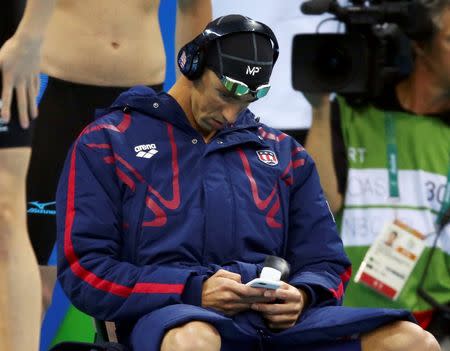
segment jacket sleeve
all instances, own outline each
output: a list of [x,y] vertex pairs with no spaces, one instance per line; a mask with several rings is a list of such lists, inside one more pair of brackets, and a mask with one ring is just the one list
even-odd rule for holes
[[335,222],[321,188],[319,177],[316,168],[312,159],[303,148],[297,147],[301,152],[294,154],[292,162],[294,182],[291,194],[291,202],[289,216],[289,230],[287,248],[287,259],[291,264],[291,271],[290,284],[299,288],[303,288],[310,296],[310,308],[324,305],[341,305],[344,290],[351,274],[351,264],[344,251],[343,245],[336,228]]
[[[75,143],[68,155],[58,187],[57,194],[58,274],[58,278],[65,292],[71,301],[77,308],[98,319],[115,321],[136,319],[154,310],[170,304],[185,303],[201,306],[202,281],[206,278],[206,272],[202,272],[200,268],[161,266],[155,265],[137,266],[121,260],[122,234],[122,191],[113,165],[104,163],[105,150],[88,147],[86,142],[82,136]],[[103,149],[107,148],[107,142],[101,141],[98,145],[105,145]]]

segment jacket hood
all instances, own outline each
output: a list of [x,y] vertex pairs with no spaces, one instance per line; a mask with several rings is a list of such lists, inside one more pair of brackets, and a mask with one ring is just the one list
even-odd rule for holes
[[[176,100],[171,96],[164,92],[157,93],[152,89],[146,86],[135,86],[120,94],[108,110],[123,109],[127,107],[131,109],[142,113],[146,115],[150,115],[174,124],[182,126],[190,125],[184,112]],[[247,108],[241,112],[234,124],[224,128],[238,129],[245,128],[256,128],[261,125],[253,113]],[[97,115],[103,115],[105,111],[101,110]]]

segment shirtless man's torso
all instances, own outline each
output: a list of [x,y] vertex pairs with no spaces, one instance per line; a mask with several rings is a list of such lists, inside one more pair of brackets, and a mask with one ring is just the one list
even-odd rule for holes
[[76,0],[59,0],[56,4],[47,32],[43,47],[41,68],[43,72],[53,77],[76,83],[103,86],[131,86],[139,84],[153,85],[163,83],[165,76],[165,53],[158,20],[159,0]]

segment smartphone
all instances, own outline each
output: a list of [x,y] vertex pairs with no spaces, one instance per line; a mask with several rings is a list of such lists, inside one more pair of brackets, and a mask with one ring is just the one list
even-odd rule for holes
[[266,279],[261,278],[257,278],[245,284],[248,286],[256,288],[260,288],[276,290],[277,289],[281,286],[281,281],[268,280]]

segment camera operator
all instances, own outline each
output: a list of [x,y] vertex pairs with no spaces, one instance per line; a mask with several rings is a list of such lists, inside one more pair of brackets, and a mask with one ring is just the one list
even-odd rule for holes
[[[349,306],[361,306],[405,308],[412,310],[421,326],[430,330],[439,338],[448,337],[448,320],[444,322],[442,315],[447,314],[450,298],[450,226],[448,220],[450,185],[450,0],[419,0],[428,11],[433,23],[433,32],[427,40],[412,41],[414,60],[412,71],[407,77],[384,89],[381,96],[363,105],[350,104],[343,96],[338,96],[330,103],[329,96],[308,96],[313,108],[313,122],[306,141],[306,148],[316,161],[322,184],[332,210],[336,214],[344,244],[355,269],[344,303]],[[386,223],[399,223],[399,221],[423,234],[423,248],[410,272],[404,273],[404,286],[390,294],[383,281],[375,280],[362,284],[362,275],[370,264],[364,260],[369,248],[373,251]],[[377,259],[384,264],[382,255],[370,257],[373,265]],[[399,267],[386,265],[385,269],[401,271]],[[425,300],[419,290],[424,290],[430,299]],[[444,309],[445,313],[436,312],[438,305]],[[398,255],[398,251],[392,251],[392,255]],[[378,264],[374,269],[382,270]]]

